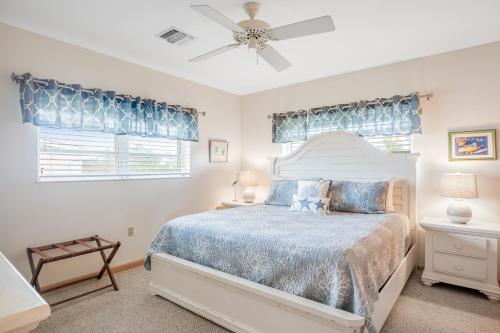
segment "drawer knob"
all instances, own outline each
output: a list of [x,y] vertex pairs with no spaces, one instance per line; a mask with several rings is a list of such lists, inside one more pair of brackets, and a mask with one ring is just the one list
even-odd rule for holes
[[462,270],[462,266],[458,264],[455,265],[456,270]]
[[458,249],[462,249],[463,247],[463,245],[459,243],[455,243],[455,248]]

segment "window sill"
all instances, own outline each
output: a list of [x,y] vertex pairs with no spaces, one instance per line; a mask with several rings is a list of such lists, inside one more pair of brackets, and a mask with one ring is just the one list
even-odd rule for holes
[[76,177],[52,177],[42,178],[38,177],[36,183],[49,183],[72,182],[85,182],[108,181],[115,181],[138,180],[143,180],[166,179],[189,178],[192,176],[189,174],[179,174],[175,175],[149,175],[109,176],[98,176]]

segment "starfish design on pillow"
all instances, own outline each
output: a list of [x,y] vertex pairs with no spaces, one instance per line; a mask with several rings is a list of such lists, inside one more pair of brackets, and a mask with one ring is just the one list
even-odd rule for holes
[[301,206],[301,210],[304,209],[308,209],[309,203],[312,202],[307,199],[309,198],[305,198],[301,200],[297,200],[299,201]]
[[320,199],[317,201],[313,203],[316,205],[316,210],[323,209],[324,209],[325,204],[324,204],[322,199]]

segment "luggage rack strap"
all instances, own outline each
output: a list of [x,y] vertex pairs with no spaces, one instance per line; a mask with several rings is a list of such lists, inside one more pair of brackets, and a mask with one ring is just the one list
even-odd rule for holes
[[[41,256],[43,261],[47,263],[57,261],[82,255],[104,250],[111,249],[117,246],[120,242],[113,242],[102,238],[97,235],[90,237],[79,239],[58,243],[31,248],[28,248],[28,252],[36,253],[37,255]],[[46,251],[55,249],[59,249],[64,251],[65,253],[56,255],[47,253]],[[81,245],[87,248],[85,249],[75,250],[68,247],[73,245]],[[96,246],[93,246],[87,243],[90,242],[96,242]],[[99,243],[98,241],[104,242],[108,244]]]

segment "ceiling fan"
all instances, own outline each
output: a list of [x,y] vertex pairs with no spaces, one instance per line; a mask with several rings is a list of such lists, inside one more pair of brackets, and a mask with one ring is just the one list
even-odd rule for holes
[[332,19],[329,15],[273,28],[267,23],[263,21],[254,19],[260,8],[260,4],[256,2],[248,2],[244,4],[245,12],[249,15],[250,19],[236,23],[231,20],[208,5],[195,5],[189,6],[201,14],[227,28],[233,32],[233,37],[236,43],[231,44],[206,53],[189,60],[189,62],[197,62],[202,61],[222,53],[236,48],[242,45],[248,45],[248,48],[256,50],[257,56],[261,57],[277,71],[281,71],[291,66],[289,61],[268,44],[269,41],[277,41],[310,35],[333,31],[335,27]]

